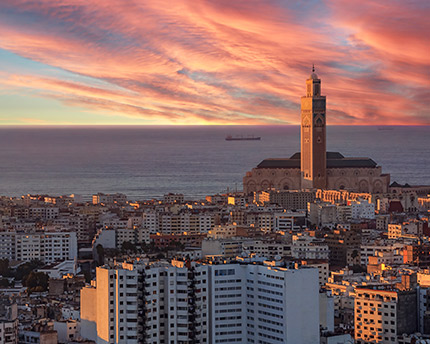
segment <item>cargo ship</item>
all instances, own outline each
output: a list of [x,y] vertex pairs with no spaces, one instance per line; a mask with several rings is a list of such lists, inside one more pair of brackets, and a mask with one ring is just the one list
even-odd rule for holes
[[257,136],[237,136],[227,135],[225,139],[225,140],[230,141],[234,141],[251,140],[261,140],[261,137]]

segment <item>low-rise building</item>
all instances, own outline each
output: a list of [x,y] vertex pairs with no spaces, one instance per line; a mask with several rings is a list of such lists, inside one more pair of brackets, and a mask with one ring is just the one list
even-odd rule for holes
[[299,259],[308,259],[329,260],[329,248],[327,244],[323,240],[307,235],[293,235],[293,238],[291,248],[291,253],[292,257]]

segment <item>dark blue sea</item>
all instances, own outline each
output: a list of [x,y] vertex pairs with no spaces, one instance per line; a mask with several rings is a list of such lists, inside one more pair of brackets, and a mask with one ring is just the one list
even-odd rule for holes
[[[148,127],[131,127],[0,127],[0,195],[18,196],[29,193],[60,195],[73,193],[86,196],[99,192],[110,193],[121,192],[127,194],[131,200],[157,198],[168,192],[184,193],[188,198],[199,198],[206,195],[242,188],[242,176],[266,158],[288,157],[300,150],[300,134],[298,126],[222,126]],[[404,127],[332,126],[327,128],[327,146],[329,151],[339,151],[346,156],[370,157],[383,167],[383,173],[391,173],[391,181],[413,184],[430,184],[430,127]],[[226,141],[225,136],[230,135],[253,135],[262,137],[261,141]]]

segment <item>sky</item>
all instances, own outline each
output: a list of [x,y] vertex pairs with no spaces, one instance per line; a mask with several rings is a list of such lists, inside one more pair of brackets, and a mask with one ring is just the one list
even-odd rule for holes
[[364,0],[308,0],[304,1],[268,0],[1,0],[0,5],[0,125],[261,125],[300,124],[300,98],[305,92],[305,80],[309,77],[313,63],[322,83],[322,94],[327,96],[327,125],[430,125],[430,1]]

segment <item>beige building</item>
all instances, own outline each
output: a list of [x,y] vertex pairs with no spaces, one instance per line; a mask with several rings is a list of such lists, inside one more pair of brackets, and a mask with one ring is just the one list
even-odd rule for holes
[[266,191],[262,191],[254,194],[254,202],[264,204],[276,204],[286,209],[306,209],[308,202],[313,202],[315,199],[315,192],[306,190],[301,191],[297,190],[268,190]]
[[425,230],[427,227],[427,222],[416,220],[411,220],[411,221],[400,223],[402,224],[388,224],[388,239],[397,239],[403,237],[419,237],[425,235]]
[[415,333],[417,330],[417,311],[416,300],[417,296],[415,290],[404,291],[400,291],[396,289],[390,290],[381,290],[361,288],[357,288],[355,300],[355,318],[354,322],[356,343],[388,343],[393,344],[398,343],[398,335]]
[[302,97],[301,126],[301,153],[296,153],[289,158],[264,159],[257,167],[246,173],[243,179],[243,189],[245,194],[256,192],[273,188],[283,190],[293,190],[315,188],[341,190],[343,189],[356,192],[384,193],[388,190],[390,179],[389,174],[382,174],[382,168],[370,158],[358,157],[347,158],[338,152],[326,152],[326,101],[325,96],[321,96],[321,81],[314,71],[306,82],[307,87],[306,96]]
[[208,236],[207,237],[211,239],[223,239],[235,237],[240,236],[245,236],[245,238],[248,234],[248,228],[239,226],[235,223],[231,224],[219,225],[214,227],[208,232]]

